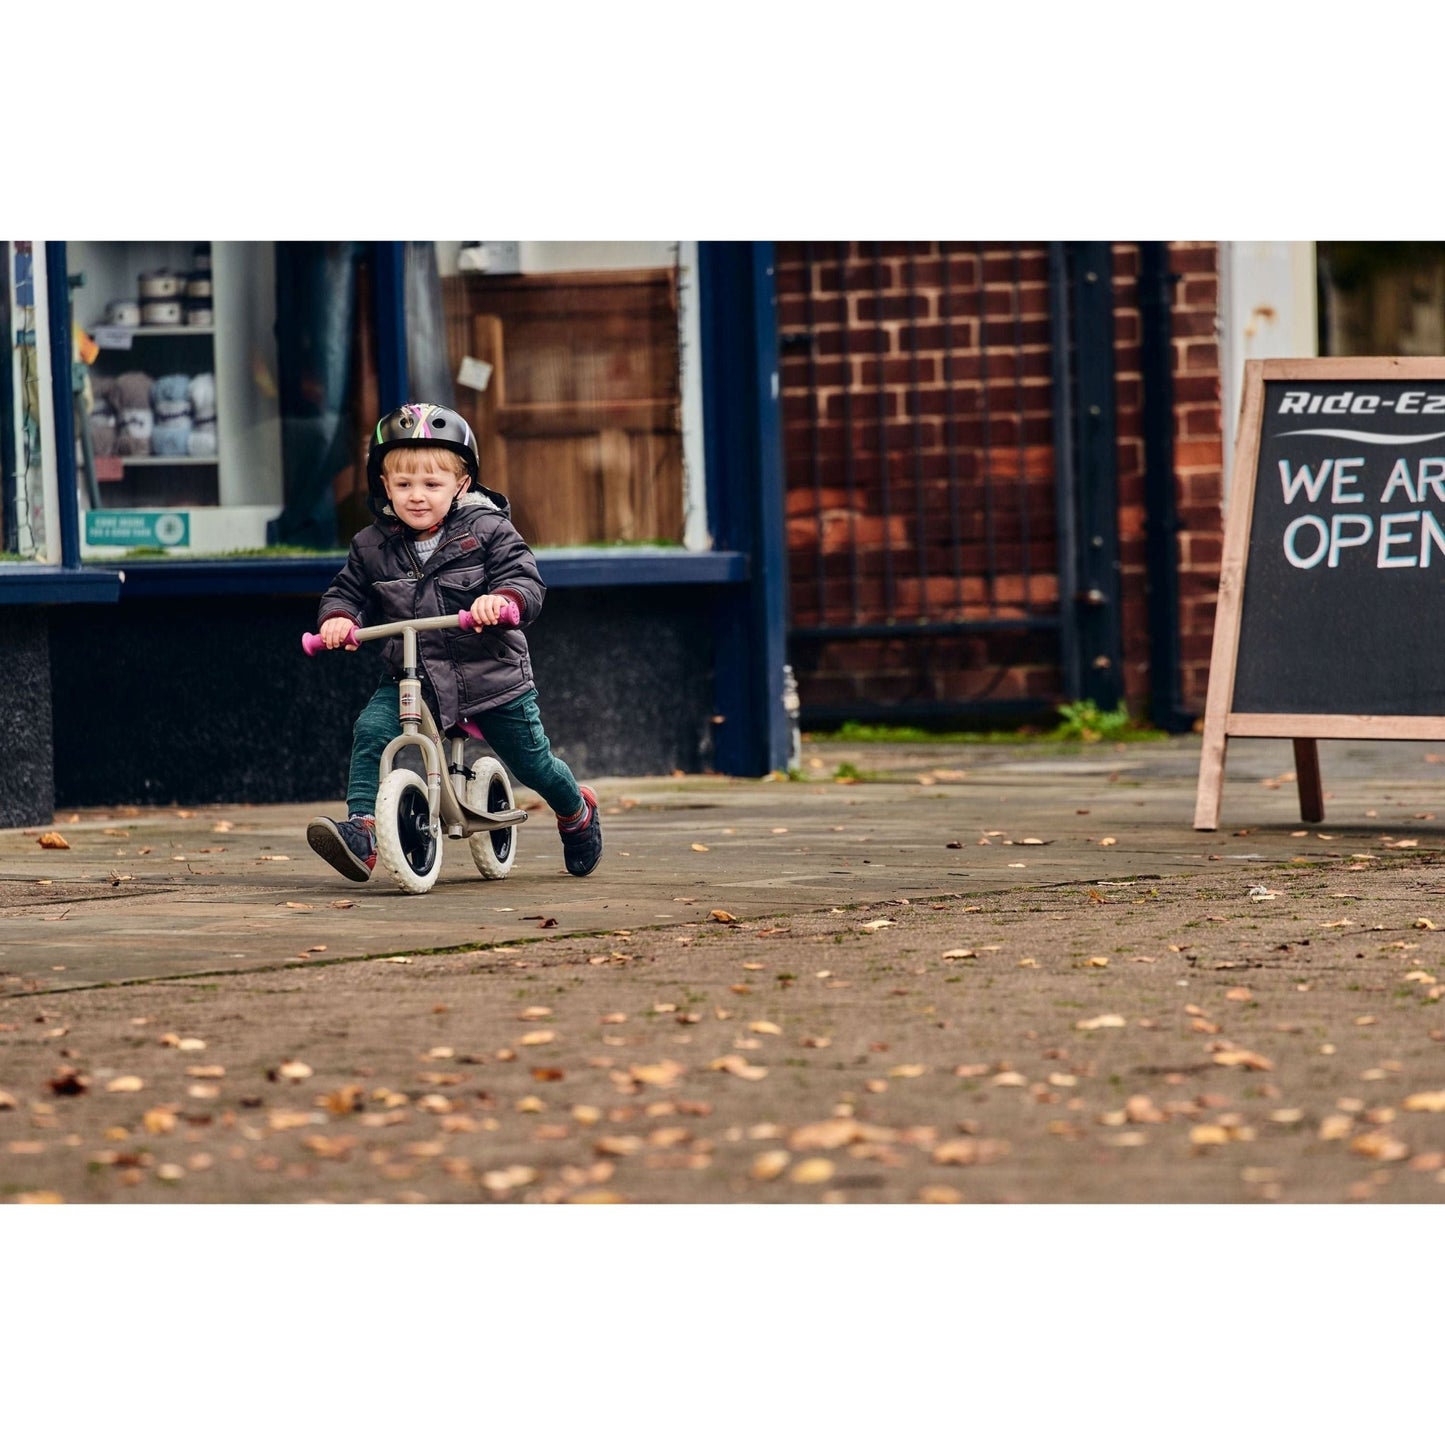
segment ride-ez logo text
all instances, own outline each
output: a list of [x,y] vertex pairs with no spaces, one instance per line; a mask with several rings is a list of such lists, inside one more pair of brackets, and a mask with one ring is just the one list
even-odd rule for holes
[[1306,391],[1289,391],[1281,398],[1278,414],[1322,415],[1371,415],[1382,411],[1393,412],[1397,415],[1445,415],[1445,394],[1407,391],[1396,397],[1385,397],[1371,393],[1349,391],[1328,395]]
[[[1398,449],[1445,441],[1445,431],[1377,432],[1345,425],[1292,428],[1275,433],[1276,438],[1309,437],[1333,439],[1364,447],[1396,450],[1382,485],[1388,450],[1367,456],[1333,457],[1314,463],[1277,462],[1284,504],[1288,508],[1304,505],[1329,507],[1329,513],[1303,512],[1291,518],[1282,536],[1283,553],[1291,566],[1303,570],[1340,567],[1342,555],[1354,549],[1361,561],[1373,555],[1373,565],[1378,569],[1428,568],[1437,553],[1445,559],[1445,528],[1426,504],[1440,503],[1445,517],[1445,445],[1440,456],[1401,456]],[[1388,413],[1398,416],[1445,416],[1445,394],[1405,390],[1394,396],[1349,391],[1327,394],[1304,390],[1284,392],[1276,415],[1356,418]],[[1409,508],[1375,514],[1363,511],[1334,509],[1366,504],[1366,490],[1378,486],[1380,506]]]

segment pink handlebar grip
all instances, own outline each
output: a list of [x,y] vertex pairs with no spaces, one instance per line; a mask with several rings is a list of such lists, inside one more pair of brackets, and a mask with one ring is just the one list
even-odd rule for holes
[[[310,633],[304,633],[302,639],[302,647],[307,656],[314,656],[321,652],[328,650],[326,644],[320,634]],[[354,623],[344,645],[351,645],[356,643],[356,628]]]
[[[498,620],[499,625],[504,625],[514,627],[520,625],[520,612],[515,602],[508,602],[501,611]],[[458,612],[457,619],[459,627],[464,630],[472,630],[478,627],[469,609],[463,609]]]

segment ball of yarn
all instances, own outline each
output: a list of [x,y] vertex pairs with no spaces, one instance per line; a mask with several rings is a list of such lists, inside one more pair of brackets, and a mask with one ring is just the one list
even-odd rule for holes
[[184,456],[188,454],[189,442],[193,426],[189,415],[156,421],[151,436],[151,451],[155,456]]
[[192,377],[189,384],[189,397],[195,419],[201,421],[213,419],[216,414],[216,393],[214,373],[205,372]]

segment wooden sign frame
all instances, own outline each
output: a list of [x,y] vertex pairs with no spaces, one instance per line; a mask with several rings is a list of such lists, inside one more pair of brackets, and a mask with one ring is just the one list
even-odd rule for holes
[[1246,361],[1237,448],[1234,456],[1212,646],[1194,824],[1195,830],[1212,831],[1218,827],[1228,738],[1234,736],[1291,738],[1293,743],[1302,821],[1313,823],[1324,821],[1324,805],[1317,745],[1318,738],[1393,740],[1445,740],[1445,716],[1240,713],[1232,709],[1267,382],[1281,381],[1374,382],[1445,381],[1445,358],[1335,358]]

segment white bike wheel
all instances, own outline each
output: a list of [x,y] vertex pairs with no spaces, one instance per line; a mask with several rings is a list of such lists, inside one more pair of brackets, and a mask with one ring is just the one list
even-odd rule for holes
[[[495,813],[513,809],[515,805],[511,781],[506,771],[494,757],[486,756],[478,759],[473,766],[473,776],[467,783],[466,798],[469,809],[479,812]],[[468,841],[474,863],[483,878],[493,880],[506,876],[514,865],[517,853],[517,825],[470,834]]]
[[378,859],[403,891],[419,895],[430,890],[439,873],[442,859],[442,841],[439,831],[432,828],[426,783],[417,773],[398,768],[384,779],[378,791],[376,806],[376,824]]

